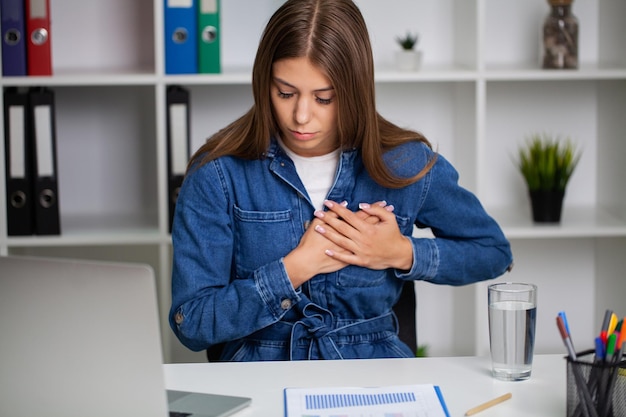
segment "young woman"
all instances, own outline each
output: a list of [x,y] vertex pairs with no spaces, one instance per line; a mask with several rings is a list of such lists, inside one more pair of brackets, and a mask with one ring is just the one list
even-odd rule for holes
[[[191,350],[202,350],[223,343],[221,359],[231,361],[410,357],[415,355],[398,337],[397,320],[392,311],[405,281],[422,280],[438,284],[463,285],[500,276],[513,264],[510,246],[496,222],[488,215],[474,195],[457,185],[458,174],[442,155],[436,155],[423,135],[395,126],[376,112],[373,59],[368,32],[360,11],[351,0],[288,0],[271,18],[262,36],[253,69],[254,105],[246,114],[211,137],[193,156],[177,202],[172,234],[174,247],[170,323],[179,340]],[[435,238],[412,238],[413,226],[430,227]]]

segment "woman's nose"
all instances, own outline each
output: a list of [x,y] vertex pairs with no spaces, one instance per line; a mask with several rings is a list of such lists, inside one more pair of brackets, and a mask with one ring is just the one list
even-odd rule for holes
[[294,113],[294,118],[297,124],[305,124],[310,121],[311,117],[311,107],[309,101],[301,97],[297,102],[296,107]]

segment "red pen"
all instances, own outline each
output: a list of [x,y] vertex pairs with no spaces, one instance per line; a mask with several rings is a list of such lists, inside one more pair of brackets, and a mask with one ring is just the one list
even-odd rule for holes
[[608,308],[605,312],[600,334],[600,337],[605,347],[608,339],[608,332],[609,324],[613,311],[609,309]]
[[564,343],[569,356],[572,360],[576,360],[577,356],[573,346],[573,344],[565,326],[562,316],[557,316],[556,320],[558,329],[560,333],[562,339]]

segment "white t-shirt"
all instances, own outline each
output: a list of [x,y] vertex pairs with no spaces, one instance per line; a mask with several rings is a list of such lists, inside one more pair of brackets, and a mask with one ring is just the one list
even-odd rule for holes
[[298,174],[313,204],[316,209],[322,209],[324,200],[327,198],[328,193],[334,182],[340,154],[339,148],[330,153],[324,155],[312,157],[304,157],[296,154],[284,145],[282,141],[278,139],[280,145],[287,155],[291,158],[295,165]]

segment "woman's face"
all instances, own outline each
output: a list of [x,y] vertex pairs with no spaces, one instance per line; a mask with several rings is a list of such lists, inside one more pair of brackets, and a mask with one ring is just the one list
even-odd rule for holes
[[324,155],[333,151],[339,146],[337,134],[337,106],[335,92],[329,79],[322,71],[311,63],[307,57],[283,59],[275,62],[272,68],[271,102],[278,121],[282,141],[290,150],[299,155],[307,157]]

